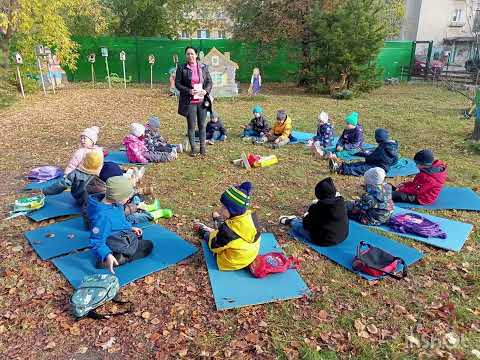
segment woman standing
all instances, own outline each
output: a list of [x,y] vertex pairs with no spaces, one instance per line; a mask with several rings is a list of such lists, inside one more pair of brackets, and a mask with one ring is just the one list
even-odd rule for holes
[[[191,149],[191,156],[196,156],[195,145],[195,125],[197,122],[199,131],[200,143],[200,154],[205,156],[206,148],[206,118],[207,110],[205,101],[212,88],[212,82],[207,65],[197,62],[197,54],[195,49],[191,47],[185,48],[186,63],[177,67],[175,82],[175,86],[180,92],[178,112],[181,115],[186,117],[188,128],[188,136]],[[206,100],[211,103],[209,99]]]

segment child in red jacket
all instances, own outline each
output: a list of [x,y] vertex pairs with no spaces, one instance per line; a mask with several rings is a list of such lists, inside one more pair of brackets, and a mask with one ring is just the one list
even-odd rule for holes
[[435,160],[432,151],[427,149],[425,149],[415,153],[414,160],[420,172],[415,177],[412,181],[403,183],[394,189],[392,196],[394,202],[405,202],[426,205],[434,203],[438,197],[447,177],[447,165],[443,163],[439,160]]

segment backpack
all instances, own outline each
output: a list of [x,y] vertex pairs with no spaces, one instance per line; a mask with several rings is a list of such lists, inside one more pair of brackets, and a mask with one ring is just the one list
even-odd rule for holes
[[249,268],[252,275],[257,278],[262,278],[272,273],[279,273],[284,272],[289,269],[293,268],[297,269],[300,265],[299,259],[292,257],[286,257],[283,253],[275,252],[271,252],[266,254],[257,256],[254,261],[250,264]]
[[[407,276],[407,266],[404,260],[389,253],[379,248],[373,246],[363,241],[361,241],[357,249],[357,254],[354,259],[352,265],[353,270],[367,274],[376,277],[380,277],[386,275],[390,276],[398,280]],[[403,266],[402,270],[400,274],[396,274],[399,265]]]
[[60,177],[64,175],[63,170],[58,167],[54,166],[41,166],[30,170],[26,177],[29,180],[35,182],[43,182]]
[[90,317],[96,319],[104,319],[110,316],[122,315],[131,311],[129,310],[112,314],[104,315],[96,313],[95,309],[111,300],[118,303],[129,303],[127,302],[119,301],[116,297],[119,291],[120,287],[118,278],[111,274],[95,274],[91,275],[85,276],[78,287],[70,298],[71,311],[77,320],[86,317]]
[[417,235],[425,238],[436,237],[442,239],[446,239],[447,235],[441,228],[440,225],[418,214],[412,213],[405,213],[392,216],[387,224],[393,231],[400,233],[407,233]]

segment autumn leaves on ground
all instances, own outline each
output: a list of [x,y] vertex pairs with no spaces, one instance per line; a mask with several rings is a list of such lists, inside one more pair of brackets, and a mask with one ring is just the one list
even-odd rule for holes
[[[253,203],[267,231],[273,232],[287,253],[302,259],[300,273],[312,291],[312,297],[221,312],[216,312],[202,251],[180,263],[122,288],[123,297],[134,302],[135,313],[105,321],[83,320],[76,323],[69,313],[68,299],[73,289],[50,262],[40,260],[23,237],[24,232],[39,226],[22,218],[0,222],[0,352],[4,358],[32,359],[177,358],[333,359],[338,358],[386,359],[424,356],[434,358],[474,358],[480,354],[479,213],[445,211],[434,214],[473,223],[476,227],[460,253],[450,253],[400,238],[394,238],[424,252],[426,256],[411,268],[409,277],[403,281],[386,280],[369,283],[324,258],[288,237],[284,229],[276,224],[280,214],[301,214],[312,199],[315,184],[328,174],[326,163],[313,160],[302,145],[290,145],[275,151],[281,162],[275,166],[247,171],[229,163],[244,151],[267,155],[273,150],[244,143],[239,139],[240,128],[251,116],[251,109],[257,101],[264,109],[268,119],[272,120],[277,109],[284,108],[293,119],[295,129],[314,132],[316,116],[320,110],[328,110],[339,133],[344,113],[355,110],[359,112],[369,142],[373,142],[373,130],[379,126],[387,128],[398,142],[402,156],[412,156],[418,148],[428,147],[449,164],[449,185],[477,187],[480,176],[480,156],[465,150],[465,139],[473,129],[473,121],[459,118],[460,110],[468,105],[460,95],[432,86],[404,85],[384,88],[354,100],[341,102],[305,94],[297,88],[272,86],[258,100],[242,96],[234,100],[218,100],[216,109],[230,130],[227,143],[209,146],[207,160],[193,159],[184,154],[174,163],[148,166],[144,182],[152,185],[163,206],[174,210],[175,217],[160,222],[198,247],[200,243],[191,232],[193,218],[208,222],[213,207],[219,204],[219,195],[229,185],[249,179],[254,184]],[[176,114],[176,100],[166,96],[163,89],[132,88],[111,90],[73,86],[55,94],[32,96],[0,111],[2,156],[0,164],[1,216],[5,217],[24,182],[20,178],[32,167],[44,164],[64,166],[77,145],[79,133],[87,126],[97,125],[101,127],[100,144],[108,148],[117,148],[132,121],[144,122],[151,113],[160,116],[162,133],[173,142],[183,141],[186,121]],[[358,194],[361,179],[333,176],[337,187],[347,198]]]

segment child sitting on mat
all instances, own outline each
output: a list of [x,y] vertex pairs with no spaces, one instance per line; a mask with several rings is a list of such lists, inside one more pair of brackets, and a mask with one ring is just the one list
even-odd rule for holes
[[333,125],[329,121],[329,114],[323,111],[318,115],[317,130],[317,134],[309,141],[308,146],[310,146],[313,156],[322,158],[325,154],[325,149],[332,146],[335,135]]
[[217,113],[213,112],[210,115],[210,120],[206,126],[206,138],[208,144],[213,145],[215,141],[225,141],[227,137],[227,131],[224,125],[222,120],[219,118]]
[[233,186],[228,189],[222,194],[220,199],[222,206],[219,211],[212,214],[215,222],[223,220],[216,230],[200,223],[194,225],[195,230],[203,240],[208,241],[208,245],[211,250],[216,256],[218,268],[223,271],[228,270],[236,270],[244,268],[251,264],[258,254],[260,246],[260,230],[256,214],[249,210],[250,200],[250,196],[252,185],[250,182],[245,182],[238,186]]
[[243,138],[246,140],[250,140],[252,139],[258,142],[266,141],[266,136],[270,131],[270,126],[268,122],[264,116],[262,108],[257,104],[252,110],[254,117],[249,123],[249,124],[244,127]]
[[416,175],[412,181],[405,182],[393,188],[393,202],[405,202],[424,205],[432,204],[436,201],[447,178],[447,165],[440,160],[435,160],[432,151],[427,149],[425,149],[415,153],[414,160],[420,172]]
[[384,224],[388,221],[393,213],[394,207],[392,199],[392,186],[384,182],[386,176],[385,172],[382,168],[376,167],[366,171],[364,176],[365,184],[365,192],[359,200],[347,202],[347,210],[349,218],[363,224],[376,226]]
[[285,145],[290,142],[290,137],[292,130],[292,120],[287,114],[285,110],[279,110],[277,113],[277,121],[267,135],[268,146],[269,144],[273,148],[277,148]]
[[357,152],[362,150],[363,143],[364,139],[362,126],[359,123],[359,115],[357,112],[353,112],[346,116],[345,121],[346,125],[336,145],[336,151],[340,152],[345,150],[349,152]]
[[87,214],[91,227],[90,241],[93,252],[97,259],[97,268],[105,268],[114,274],[114,267],[148,256],[154,247],[151,241],[142,239],[143,231],[139,228],[133,227],[126,219],[123,206],[134,194],[134,190],[129,180],[123,176],[115,176],[108,179],[106,183],[106,194],[95,194],[88,197]]
[[395,165],[398,161],[398,144],[395,140],[390,140],[388,131],[381,128],[375,129],[375,139],[378,145],[373,151],[361,151],[354,154],[356,156],[360,156],[365,158],[364,162],[343,163],[339,163],[335,156],[331,156],[329,160],[329,166],[331,172],[345,175],[362,176],[367,170],[378,166],[388,172],[391,166]]
[[93,126],[85,129],[80,135],[80,143],[81,147],[75,151],[66,168],[63,174],[67,175],[76,169],[81,163],[86,154],[91,151],[94,150],[102,151],[102,148],[95,145],[98,139],[98,135],[100,130],[97,126]]
[[349,233],[349,222],[343,197],[338,193],[332,179],[329,177],[319,182],[315,188],[315,193],[316,199],[310,206],[307,213],[301,218],[296,216],[283,216],[279,219],[281,224],[290,226],[293,232],[310,241],[315,244],[322,246],[329,246],[338,244],[344,241],[347,237]]
[[145,156],[149,161],[154,162],[169,162],[175,160],[177,157],[178,152],[183,152],[183,144],[177,144],[173,145],[167,143],[166,139],[160,135],[159,130],[160,126],[160,122],[159,118],[155,116],[151,116],[148,120],[145,129],[144,141],[145,143],[147,152]]
[[147,149],[144,140],[145,131],[145,127],[141,124],[137,123],[132,123],[130,126],[130,134],[125,137],[123,141],[123,145],[125,146],[127,157],[130,163],[140,163],[144,164],[149,162],[146,156],[147,154]]
[[83,160],[79,166],[67,175],[61,178],[42,190],[43,194],[48,195],[52,195],[59,194],[71,187],[70,193],[80,207],[84,207],[88,198],[89,192],[91,193],[104,191],[105,185],[103,181],[99,178],[103,163],[103,153],[99,150],[92,150],[84,156]]

